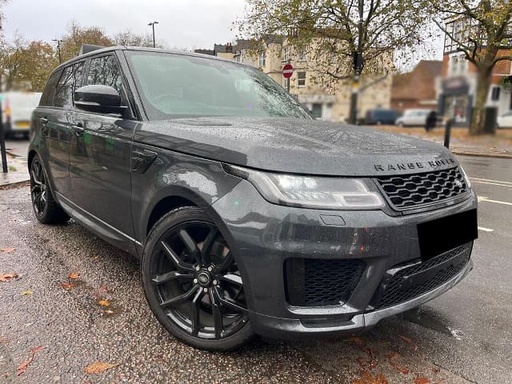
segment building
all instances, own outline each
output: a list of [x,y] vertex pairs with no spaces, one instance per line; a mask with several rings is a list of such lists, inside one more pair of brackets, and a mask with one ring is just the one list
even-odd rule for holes
[[[438,84],[438,111],[445,116],[454,118],[459,125],[469,125],[477,88],[477,68],[465,58],[465,54],[458,50],[458,41],[451,36],[457,36],[460,42],[463,38],[462,34],[467,35],[471,31],[467,27],[465,19],[453,19],[446,22],[446,28],[450,33],[445,35],[444,47],[441,73],[442,77]],[[506,87],[504,83],[512,74],[511,61],[501,61],[493,68],[491,79],[491,86],[488,94],[486,107],[495,108],[499,116],[512,110],[512,102],[511,87]],[[497,55],[512,55],[512,49],[502,49]]]
[[[287,90],[302,104],[309,109],[313,117],[324,120],[340,122],[348,119],[352,87],[351,79],[336,82],[327,87],[318,77],[323,76],[315,70],[315,61],[307,51],[300,51],[289,43],[288,37],[282,36],[271,36],[261,45],[257,46],[253,40],[239,40],[233,45],[229,44],[221,45],[215,44],[213,50],[196,50],[197,53],[206,53],[233,60],[258,68]],[[358,117],[363,117],[368,109],[381,108],[389,108],[391,99],[391,74],[385,73],[371,77],[362,77],[361,82],[358,110]],[[294,72],[290,79],[285,79],[282,74],[282,69],[285,64],[293,64]],[[392,68],[391,54],[388,59],[383,61],[382,68]]]
[[437,83],[441,75],[442,67],[442,61],[426,60],[421,60],[411,72],[393,75],[391,94],[391,108],[397,110],[402,111],[413,108],[438,110],[437,89]]

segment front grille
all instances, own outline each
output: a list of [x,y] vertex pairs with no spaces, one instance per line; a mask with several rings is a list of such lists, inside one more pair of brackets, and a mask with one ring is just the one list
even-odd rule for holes
[[289,304],[297,306],[309,306],[342,305],[349,299],[355,287],[360,279],[365,268],[365,263],[360,260],[342,260],[306,259],[292,258],[286,260],[284,269],[285,279],[286,299]]
[[395,209],[399,211],[421,207],[457,197],[466,194],[469,190],[466,181],[458,167],[452,169],[412,175],[403,175],[384,177],[378,177],[376,180],[391,206]]
[[[451,279],[459,273],[468,263],[471,251],[471,243],[458,247],[441,255],[424,262],[419,262],[409,266],[396,266],[388,272],[388,276],[384,278],[380,288],[377,292],[372,301],[372,306],[376,309],[380,309],[396,305],[405,302],[437,288]],[[427,273],[440,265],[444,265],[432,276],[427,278],[421,275]]]

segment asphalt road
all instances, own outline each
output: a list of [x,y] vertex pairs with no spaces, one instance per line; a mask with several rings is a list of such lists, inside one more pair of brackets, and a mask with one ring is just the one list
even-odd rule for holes
[[[462,283],[444,295],[407,314],[386,319],[368,333],[354,337],[323,340],[287,342],[258,340],[236,353],[216,354],[195,350],[176,341],[162,329],[147,307],[141,286],[138,262],[110,246],[73,222],[63,226],[38,225],[32,215],[28,187],[0,190],[0,273],[17,273],[20,278],[0,283],[0,383],[319,383],[512,383],[512,261],[509,248],[512,243],[512,171],[510,160],[460,157],[480,197],[479,236],[473,255],[475,269]],[[102,373],[86,374],[85,368],[98,361],[116,365]],[[79,279],[69,279],[69,273],[79,274]]]

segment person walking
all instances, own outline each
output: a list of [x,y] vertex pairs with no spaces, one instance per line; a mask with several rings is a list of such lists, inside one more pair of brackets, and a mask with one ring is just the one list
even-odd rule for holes
[[432,110],[427,116],[425,124],[425,128],[426,132],[428,132],[434,129],[437,123],[437,115],[436,111]]

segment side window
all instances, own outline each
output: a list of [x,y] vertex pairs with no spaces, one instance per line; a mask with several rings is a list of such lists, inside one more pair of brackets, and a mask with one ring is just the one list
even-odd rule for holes
[[54,105],[59,107],[72,108],[74,103],[74,91],[81,86],[83,70],[83,62],[79,62],[65,68],[58,82],[54,100]]
[[61,72],[62,71],[55,71],[57,72],[53,72],[46,84],[44,91],[41,97],[40,104],[38,105],[45,106],[52,106],[58,80],[60,76]]
[[91,59],[85,85],[105,85],[113,87],[120,93],[122,93],[122,78],[120,68],[114,56],[110,55],[106,56]]

